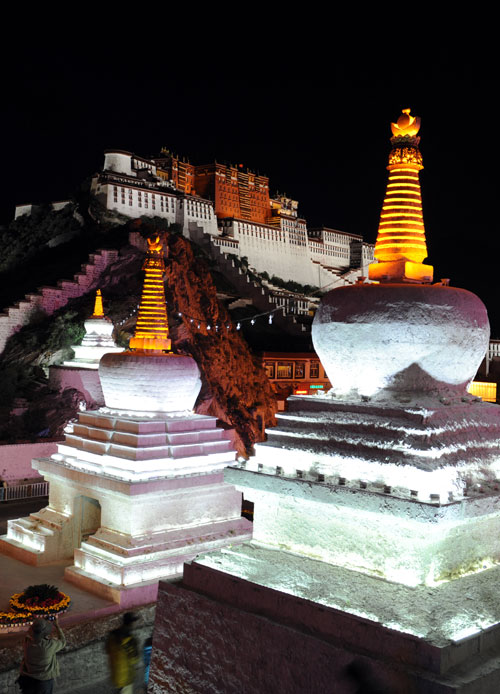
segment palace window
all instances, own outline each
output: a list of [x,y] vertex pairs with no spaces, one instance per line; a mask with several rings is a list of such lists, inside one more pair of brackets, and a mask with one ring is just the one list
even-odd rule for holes
[[305,362],[296,362],[295,365],[295,378],[304,378],[305,376]]
[[310,364],[309,372],[309,376],[311,379],[315,378],[319,378],[319,362],[317,361],[311,361]]
[[275,366],[274,362],[265,362],[264,367],[268,378],[273,379],[275,378]]
[[293,362],[278,362],[277,367],[277,379],[293,379]]

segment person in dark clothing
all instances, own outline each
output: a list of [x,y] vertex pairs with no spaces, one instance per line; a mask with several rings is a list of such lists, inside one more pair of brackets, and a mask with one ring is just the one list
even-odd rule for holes
[[[55,622],[51,622],[45,619],[36,619],[30,628],[24,640],[23,646],[24,654],[21,666],[18,682],[23,694],[52,694],[53,690],[54,680],[59,674],[59,666],[56,654],[66,646],[65,636],[60,628],[56,618]],[[54,625],[56,634],[52,634]]]

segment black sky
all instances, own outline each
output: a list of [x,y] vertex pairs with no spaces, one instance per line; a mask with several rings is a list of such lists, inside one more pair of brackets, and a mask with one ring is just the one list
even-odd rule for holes
[[63,199],[102,165],[104,148],[120,148],[149,156],[165,146],[199,164],[216,160],[242,164],[269,176],[272,192],[279,190],[299,200],[299,210],[311,225],[323,224],[363,235],[366,241],[374,242],[386,183],[386,164],[390,146],[390,124],[406,106],[422,118],[421,147],[425,167],[421,176],[425,220],[430,263],[435,266],[435,278],[450,277],[453,284],[477,292],[487,305],[494,335],[500,336],[500,310],[497,306],[496,283],[499,251],[496,209],[497,190],[494,97],[499,88],[495,70],[484,55],[461,48],[459,55],[442,49],[396,67],[390,65],[385,51],[370,53],[361,47],[332,56],[327,52],[273,65],[249,61],[230,75],[225,68],[224,46],[216,45],[212,56],[205,49],[195,68],[176,69],[163,50],[118,55],[104,50],[66,53],[44,50],[27,50],[4,74],[2,198],[0,208],[0,223],[5,224],[13,217],[15,204]]

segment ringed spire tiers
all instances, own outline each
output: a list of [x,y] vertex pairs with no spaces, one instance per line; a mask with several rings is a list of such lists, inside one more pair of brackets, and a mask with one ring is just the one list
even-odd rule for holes
[[168,324],[163,279],[165,268],[163,256],[163,246],[158,236],[147,239],[148,251],[144,265],[145,275],[137,322],[134,336],[130,341],[129,345],[131,349],[148,352],[171,351],[171,341],[168,337]]
[[410,116],[410,109],[404,109],[396,123],[391,123],[392,136],[391,141],[392,147],[387,168],[389,172],[387,187],[381,214],[374,255],[378,262],[369,265],[369,279],[383,282],[415,282],[422,283],[433,282],[433,266],[422,264],[427,255],[427,250],[423,217],[419,176],[419,172],[423,167],[419,145],[420,139],[417,135],[420,128],[420,117]]
[[97,289],[93,313],[91,318],[100,318],[104,316],[102,297],[101,289]]

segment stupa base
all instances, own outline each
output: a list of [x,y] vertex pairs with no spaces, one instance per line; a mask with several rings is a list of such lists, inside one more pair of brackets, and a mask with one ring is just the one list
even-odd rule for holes
[[[243,492],[244,498],[254,504],[253,539],[266,546],[321,560],[327,565],[335,565],[410,586],[432,585],[499,564],[500,556],[497,539],[500,533],[500,495],[498,491],[479,492],[469,497],[444,503],[423,501],[408,494],[360,487],[356,485],[334,483],[329,479],[319,483],[309,474],[294,478],[270,472],[228,467],[225,471],[225,480]],[[262,446],[268,455],[280,451]],[[288,451],[290,461],[294,452]]]
[[129,586],[119,586],[111,582],[107,582],[103,579],[99,580],[92,575],[75,566],[71,566],[66,568],[64,576],[66,580],[77,586],[83,590],[118,604],[123,609],[135,607],[155,602],[158,594],[158,580],[137,583]]
[[384,691],[443,694],[496,692],[500,681],[500,607],[496,596],[500,572],[499,567],[434,587],[410,588],[305,558],[247,543],[234,550],[227,549],[204,556],[185,566],[183,582],[175,585],[160,583],[154,638],[155,650],[150,677],[155,690],[202,692],[206,691],[287,692],[333,691],[342,694],[355,690],[347,669],[366,674]]
[[128,553],[125,549],[115,546],[113,551],[103,552],[99,546],[99,533],[92,537],[79,549],[75,550],[75,565],[65,569],[65,578],[83,589],[126,607],[145,604],[156,600],[159,580],[176,580],[181,579],[185,563],[192,560],[199,554],[218,549],[231,543],[241,543],[251,538],[251,524],[245,519],[191,529],[188,538],[185,532],[180,546],[175,547],[176,542],[171,542],[169,546],[148,548],[150,552],[139,554],[131,548]]

